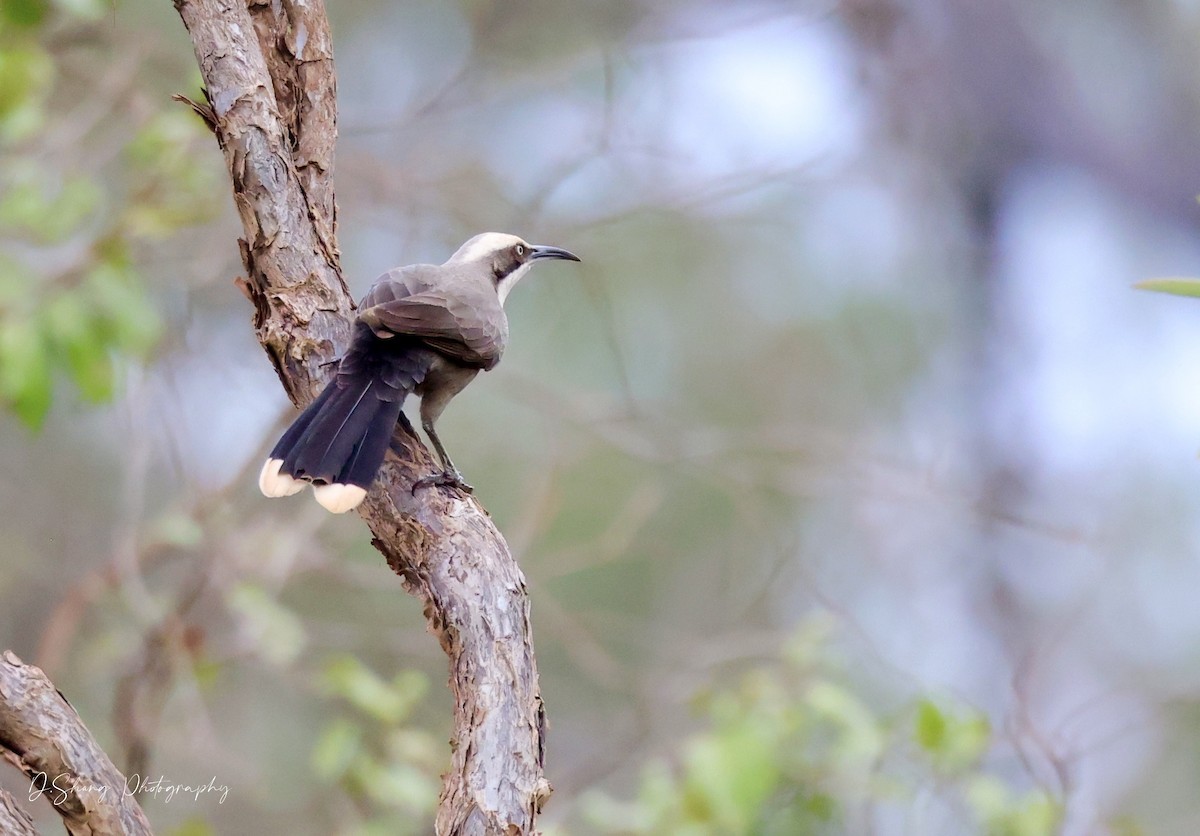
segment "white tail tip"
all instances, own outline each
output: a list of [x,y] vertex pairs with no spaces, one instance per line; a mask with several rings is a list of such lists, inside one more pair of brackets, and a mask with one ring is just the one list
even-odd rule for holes
[[279,459],[268,459],[261,470],[259,478],[259,486],[261,491],[265,496],[274,498],[292,495],[303,489],[308,483],[279,472],[284,462]]
[[331,512],[339,514],[347,512],[357,507],[365,498],[367,490],[359,486],[344,484],[328,484],[314,487],[314,495],[318,503]]

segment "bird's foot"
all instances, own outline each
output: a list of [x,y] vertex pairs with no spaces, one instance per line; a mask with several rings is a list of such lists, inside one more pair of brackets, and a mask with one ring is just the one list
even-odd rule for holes
[[472,494],[474,490],[472,486],[465,482],[460,472],[456,470],[449,470],[429,475],[416,480],[412,487],[412,494],[415,495],[418,488],[437,486],[455,487],[468,494]]

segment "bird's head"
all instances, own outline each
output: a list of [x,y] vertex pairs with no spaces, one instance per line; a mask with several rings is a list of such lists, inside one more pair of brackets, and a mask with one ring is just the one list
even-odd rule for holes
[[462,245],[445,264],[481,264],[488,271],[502,306],[511,290],[536,262],[545,259],[557,259],[580,261],[578,257],[564,249],[550,246],[529,244],[517,236],[503,233],[487,232],[475,236]]

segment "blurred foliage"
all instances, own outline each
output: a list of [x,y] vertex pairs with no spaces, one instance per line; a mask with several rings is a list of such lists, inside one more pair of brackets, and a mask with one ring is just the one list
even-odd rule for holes
[[440,784],[439,775],[445,767],[445,748],[431,733],[410,723],[413,710],[428,691],[428,679],[417,671],[404,671],[386,681],[353,656],[343,655],[333,658],[326,667],[323,682],[326,692],[344,702],[350,710],[334,716],[317,736],[311,763],[320,783],[337,786],[353,800],[357,814],[339,826],[339,834],[361,836],[426,833],[436,807]]
[[[994,744],[985,715],[958,703],[923,698],[897,712],[883,713],[868,705],[825,645],[826,628],[819,625],[795,638],[785,649],[779,664],[750,671],[735,688],[716,692],[702,702],[707,728],[688,737],[670,758],[653,760],[644,767],[638,793],[632,801],[619,801],[600,791],[586,794],[581,802],[588,831],[613,834],[652,834],[797,836],[803,834],[873,832],[881,819],[880,809],[912,811],[921,797],[935,790],[942,802],[960,808],[969,819],[966,831],[1004,836],[1049,836],[1058,830],[1061,806],[1043,790],[1015,790],[1010,778],[987,766],[985,758]],[[913,832],[924,832],[915,819]]]
[[211,825],[202,819],[196,818],[192,818],[167,831],[163,836],[215,836],[216,832]]
[[[519,557],[529,585],[547,719],[548,832],[990,834],[1196,832],[1197,717],[1161,705],[1195,705],[1196,493],[1188,463],[1195,421],[1185,369],[1147,356],[1189,357],[1192,320],[1155,319],[1166,305],[1130,303],[1129,277],[1164,275],[1191,256],[1195,205],[1172,208],[1192,161],[1197,19],[1180,4],[855,3],[811,8],[781,0],[739,3],[330,2],[337,65],[339,238],[348,282],[360,293],[383,268],[442,257],[479,229],[507,229],[580,251],[585,263],[525,282],[508,304],[513,339],[504,363],[448,410],[444,435]],[[40,437],[9,423],[1,488],[0,632],[20,654],[41,661],[102,738],[119,670],[164,670],[151,766],[172,779],[228,782],[228,802],[146,803],[157,833],[428,832],[451,714],[443,654],[356,519],[331,519],[306,497],[264,502],[252,476],[290,407],[247,324],[247,302],[226,283],[238,270],[237,222],[216,143],[168,94],[197,86],[190,45],[171,4],[148,0],[0,0],[0,400],[32,426],[55,404],[119,397],[123,408],[48,420]],[[770,649],[815,611],[836,613],[837,633],[797,638],[778,660]]]
[[[137,115],[110,148],[96,141],[100,126],[93,111],[96,103],[61,81],[74,56],[68,40],[53,37],[70,27],[89,27],[108,7],[98,0],[51,3],[40,0],[5,0],[0,6],[0,398],[30,428],[40,428],[53,401],[56,378],[66,376],[85,403],[103,403],[113,396],[123,362],[145,359],[161,337],[163,325],[138,262],[138,247],[210,217],[215,206],[212,170],[196,164],[193,153],[196,143],[204,140],[202,125],[182,109],[164,100],[159,110]],[[79,154],[81,141],[89,147],[89,153]]]
[[285,667],[295,661],[303,649],[306,641],[306,633],[303,625],[296,615],[261,587],[248,583],[240,583],[233,587],[226,596],[226,602],[231,614],[237,621],[245,643],[267,662],[278,667]]

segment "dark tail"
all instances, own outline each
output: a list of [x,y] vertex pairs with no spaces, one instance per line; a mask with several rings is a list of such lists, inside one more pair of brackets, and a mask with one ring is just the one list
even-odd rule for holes
[[271,452],[259,478],[260,490],[269,497],[294,494],[311,482],[318,502],[334,513],[348,512],[362,501],[384,459],[405,398],[424,377],[429,368],[425,350],[404,351],[402,345],[380,340],[369,333],[357,334],[334,379],[288,428]]

